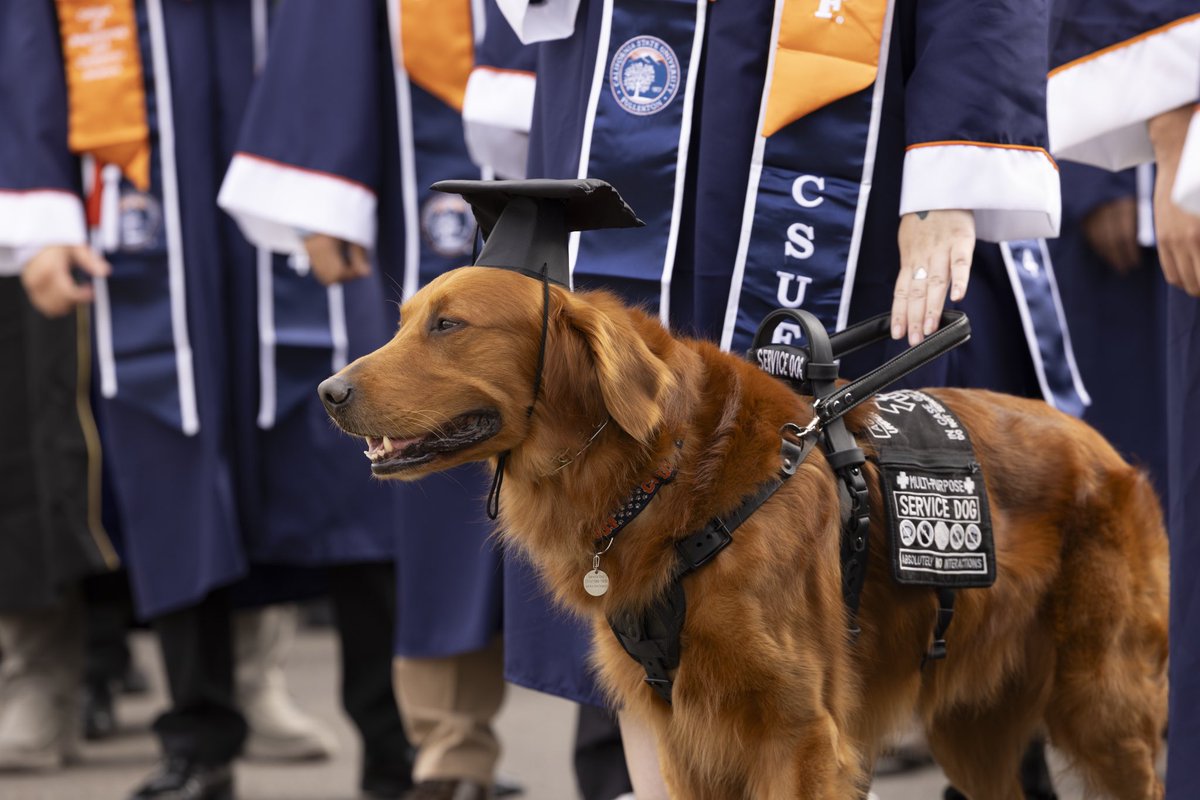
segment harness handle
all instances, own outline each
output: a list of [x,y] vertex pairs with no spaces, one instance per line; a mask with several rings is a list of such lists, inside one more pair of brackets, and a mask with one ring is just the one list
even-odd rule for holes
[[[829,336],[816,316],[802,309],[777,309],[763,319],[751,344],[750,357],[765,365],[774,351],[788,357],[789,373],[809,388],[814,399],[813,407],[821,426],[826,426],[892,383],[969,340],[971,333],[969,320],[963,312],[956,310],[942,311],[939,329],[918,344],[909,348],[877,368],[839,388],[835,384],[837,377],[836,361],[869,345],[890,338],[890,313],[880,314]],[[766,342],[780,322],[786,321],[799,325],[808,345],[804,347]]]

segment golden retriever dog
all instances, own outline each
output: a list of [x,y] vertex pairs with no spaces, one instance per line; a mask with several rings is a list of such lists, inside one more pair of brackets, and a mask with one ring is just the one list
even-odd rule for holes
[[[872,509],[871,556],[858,619],[862,632],[852,643],[841,588],[839,504],[835,477],[820,449],[734,533],[732,545],[684,580],[688,609],[671,705],[644,683],[645,673],[619,646],[605,618],[646,608],[665,589],[677,558],[674,543],[735,508],[780,470],[780,426],[812,419],[811,402],[748,362],[704,342],[674,338],[656,320],[605,293],[549,291],[544,371],[536,398],[534,390],[543,325],[543,284],[507,270],[468,266],[442,275],[407,302],[394,340],[322,383],[321,394],[339,427],[368,441],[374,475],[405,480],[508,453],[498,528],[505,542],[529,557],[557,601],[594,625],[594,657],[602,683],[617,705],[655,730],[664,777],[674,797],[689,800],[863,797],[883,739],[917,716],[947,777],[973,800],[1018,800],[1018,760],[1038,731],[1070,758],[1096,793],[1127,800],[1163,797],[1154,765],[1165,720],[1167,641],[1167,546],[1157,499],[1145,477],[1126,463],[1096,431],[1040,402],[972,390],[929,390],[969,429],[986,482],[996,535],[997,579],[992,588],[960,590],[946,659],[922,665],[935,622],[935,591],[897,584],[890,576],[877,473],[868,461]],[[679,471],[602,555],[612,588],[600,598],[585,593],[582,578],[592,567],[596,532],[626,497],[666,462]],[[871,414],[861,410],[848,416],[848,429],[859,432]]]

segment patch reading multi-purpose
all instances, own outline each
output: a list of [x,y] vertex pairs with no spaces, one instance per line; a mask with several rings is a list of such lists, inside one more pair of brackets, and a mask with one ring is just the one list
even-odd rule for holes
[[874,399],[877,412],[866,431],[876,449],[887,518],[893,575],[898,583],[954,588],[988,587],[995,581],[995,554],[985,482],[965,428],[950,410],[929,395],[918,391],[902,390],[877,395]]

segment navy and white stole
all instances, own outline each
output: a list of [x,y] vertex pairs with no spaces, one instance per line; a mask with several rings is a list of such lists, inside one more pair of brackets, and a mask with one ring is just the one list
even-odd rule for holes
[[480,175],[480,170],[471,162],[466,146],[461,113],[467,84],[474,62],[474,47],[483,22],[473,12],[471,0],[451,0],[437,3],[389,0],[388,11],[392,34],[404,218],[404,258],[403,296],[409,298],[423,285],[445,271],[468,262],[475,237],[475,223],[468,204],[461,197],[431,191],[428,187],[439,180]]
[[[721,344],[725,350],[744,351],[762,319],[775,308],[804,308],[816,315],[828,329],[845,328],[872,178],[885,81],[893,8],[889,0],[776,0],[772,42],[737,256]],[[775,342],[790,342],[801,333],[786,321],[773,333]]]
[[1077,366],[1051,260],[1044,239],[1000,243],[1001,252],[1014,293],[1023,329],[1043,398],[1057,409],[1079,417],[1091,403]]
[[118,397],[186,435],[195,435],[200,429],[193,354],[190,339],[179,186],[167,39],[161,0],[135,4],[137,49],[155,95],[147,110],[147,127],[158,134],[151,156],[147,186],[138,188],[112,163],[93,173],[85,163],[85,180],[97,178],[90,192],[101,201],[98,215],[93,215],[92,241],[114,264],[111,277],[95,279],[96,305],[94,320],[101,395],[108,399]]
[[708,0],[603,0],[602,21],[584,126],[577,178],[600,177],[636,198],[636,210],[647,226],[604,236],[581,237],[572,233],[570,248],[573,282],[577,286],[599,284],[656,309],[665,324],[670,318],[669,298],[692,125],[692,112],[701,53]]

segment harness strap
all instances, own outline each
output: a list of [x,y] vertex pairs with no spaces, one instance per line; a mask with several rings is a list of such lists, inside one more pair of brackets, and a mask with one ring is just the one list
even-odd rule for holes
[[933,641],[929,651],[922,657],[921,670],[930,661],[945,659],[947,652],[945,635],[953,619],[956,594],[954,590],[949,588],[937,588],[938,606],[936,621],[933,633]]
[[640,614],[626,613],[609,619],[610,627],[625,651],[641,665],[646,674],[645,681],[666,703],[671,704],[673,682],[669,674],[680,664],[681,634],[686,614],[686,596],[681,583],[673,579],[662,597]]
[[789,309],[774,312],[760,325],[760,331],[773,329],[772,320],[792,319],[800,325],[807,342],[808,358],[804,365],[804,377],[816,398],[814,410],[820,423],[821,443],[828,462],[838,478],[843,520],[840,548],[843,585],[843,597],[848,613],[848,628],[851,638],[856,640],[861,630],[856,623],[861,591],[865,579],[868,550],[869,509],[867,487],[863,468],[865,455],[841,418],[845,411],[826,418],[821,417],[819,409],[823,399],[842,391],[836,386],[837,368],[833,343],[817,317],[806,311]]
[[762,484],[756,492],[728,514],[713,518],[700,530],[677,542],[675,547],[679,557],[674,574],[664,594],[639,614],[628,612],[608,618],[609,625],[624,650],[641,665],[646,673],[645,681],[666,703],[671,704],[673,684],[670,672],[678,668],[680,659],[680,639],[686,612],[686,597],[681,580],[707,563],[733,541],[732,533],[768,500],[793,474],[811,451],[815,443],[813,436],[795,443],[784,437],[781,441],[781,468],[778,476]]
[[[815,419],[807,430],[820,431],[823,449],[842,486],[843,525],[841,547],[844,599],[850,615],[850,633],[855,639],[859,633],[856,619],[861,591],[866,574],[869,520],[868,493],[863,469],[864,455],[842,420],[845,414],[890,384],[969,339],[970,333],[969,321],[961,311],[943,311],[940,329],[920,343],[860,378],[840,387],[836,386],[837,360],[873,343],[890,338],[890,314],[878,315],[830,337],[816,316],[801,309],[779,309],[768,315],[760,325],[750,350],[762,365],[768,351],[781,350],[792,356],[790,363],[800,364],[798,380],[801,390],[812,391]],[[765,342],[783,320],[799,325],[807,343],[805,349]]]

